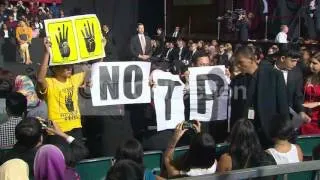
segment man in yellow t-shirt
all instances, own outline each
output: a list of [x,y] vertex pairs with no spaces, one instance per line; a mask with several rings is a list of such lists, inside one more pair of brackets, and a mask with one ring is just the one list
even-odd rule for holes
[[[87,73],[83,72],[73,74],[73,65],[66,65],[54,66],[50,69],[54,72],[52,77],[46,77],[48,67],[50,46],[50,42],[45,38],[45,52],[43,60],[38,71],[37,81],[38,83],[38,90],[43,96],[47,103],[48,107],[48,115],[49,119],[55,122],[61,129],[65,133],[74,137],[78,139],[82,138],[81,122],[81,118],[78,100],[78,90],[84,82],[85,77]],[[49,141],[51,143],[57,143]]]

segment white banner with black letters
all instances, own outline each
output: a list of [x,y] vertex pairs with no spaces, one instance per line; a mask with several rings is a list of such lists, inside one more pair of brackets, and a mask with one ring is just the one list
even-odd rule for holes
[[92,67],[92,73],[91,77],[92,85],[91,89],[92,101],[93,106],[101,106],[108,105],[125,104],[146,103],[150,103],[151,99],[150,87],[149,86],[149,77],[151,62],[130,61],[128,62],[103,62],[95,63]]
[[190,96],[190,119],[195,119],[201,121],[205,121],[224,120],[228,119],[229,91],[229,87],[226,75],[225,74],[225,66],[210,66],[208,67],[197,67],[189,68],[190,76],[189,74]]
[[152,74],[154,84],[153,90],[154,96],[154,102],[156,113],[157,126],[157,130],[160,131],[168,129],[174,129],[178,123],[180,123],[185,120],[184,114],[184,110],[183,91],[185,86],[178,75],[174,75],[169,72],[165,72],[160,70],[155,70]]

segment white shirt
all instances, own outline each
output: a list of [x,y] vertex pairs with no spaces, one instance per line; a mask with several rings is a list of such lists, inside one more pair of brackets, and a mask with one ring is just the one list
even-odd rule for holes
[[178,36],[178,32],[176,31],[174,32],[172,37],[176,38]]
[[288,43],[287,38],[287,34],[283,32],[279,32],[276,37],[275,39],[275,43]]
[[298,154],[298,151],[296,145],[291,144],[291,150],[285,153],[278,152],[276,149],[272,148],[267,149],[268,152],[272,155],[275,160],[277,164],[278,165],[283,164],[296,163],[300,162]]
[[146,45],[145,36],[142,34],[138,34],[141,46],[143,53],[144,54],[145,53]]
[[263,8],[263,13],[266,14],[268,13],[268,4],[267,0],[263,0],[264,10]]
[[9,38],[9,34],[8,30],[4,30],[4,38]]
[[288,72],[287,70],[281,70],[281,69],[276,66],[278,65],[273,66],[278,70],[281,71],[284,77],[285,83],[287,86]]
[[309,5],[310,10],[315,10],[316,8],[316,0],[312,0]]
[[215,161],[215,162],[211,167],[207,169],[203,169],[197,168],[191,169],[187,172],[185,172],[185,175],[192,177],[197,176],[212,174],[214,174],[216,172],[217,166],[217,161]]

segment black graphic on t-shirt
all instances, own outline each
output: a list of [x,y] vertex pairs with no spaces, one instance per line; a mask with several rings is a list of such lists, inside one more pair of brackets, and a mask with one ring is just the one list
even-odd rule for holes
[[74,110],[74,104],[72,99],[73,93],[72,89],[71,91],[68,91],[65,97],[65,102],[66,108],[67,108],[69,112],[73,112]]

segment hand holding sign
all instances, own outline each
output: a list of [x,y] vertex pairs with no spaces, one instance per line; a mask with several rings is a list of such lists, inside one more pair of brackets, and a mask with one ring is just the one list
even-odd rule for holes
[[59,46],[59,49],[62,57],[69,57],[70,55],[70,49],[68,41],[68,27],[65,28],[65,26],[63,23],[62,32],[60,27],[58,28],[59,34],[59,38],[57,34],[56,36],[56,40]]
[[86,47],[88,52],[94,52],[95,50],[96,45],[94,33],[94,24],[92,23],[90,28],[89,20],[88,22],[87,20],[87,24],[84,24],[84,30],[81,30],[83,37],[85,40]]

